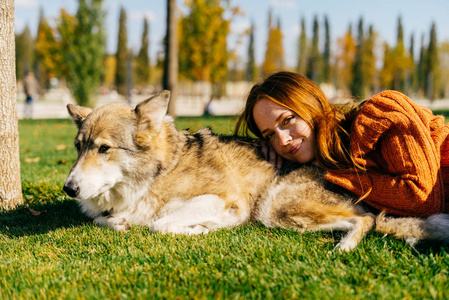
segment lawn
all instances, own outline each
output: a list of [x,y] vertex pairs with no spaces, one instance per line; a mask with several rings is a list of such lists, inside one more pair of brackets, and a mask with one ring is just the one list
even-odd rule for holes
[[[73,141],[76,131],[70,120],[26,120],[19,123],[22,184],[26,204],[14,210],[0,213],[0,294],[2,299],[136,299],[171,299],[175,298],[212,299],[263,299],[267,298],[286,299],[340,299],[344,298],[395,299],[449,299],[449,248],[431,244],[421,245],[415,249],[409,247],[404,241],[372,232],[364,239],[356,250],[348,254],[334,251],[334,247],[341,237],[339,233],[312,233],[300,234],[286,230],[265,228],[259,224],[250,224],[229,230],[222,230],[199,236],[164,235],[152,233],[145,227],[133,226],[128,233],[118,233],[96,226],[79,211],[77,204],[63,193],[62,186],[76,157]],[[236,118],[178,118],[177,128],[194,130],[210,125],[215,132],[231,133]]]

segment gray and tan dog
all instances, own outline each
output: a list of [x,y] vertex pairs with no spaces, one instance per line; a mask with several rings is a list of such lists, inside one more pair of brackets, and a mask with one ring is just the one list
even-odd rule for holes
[[356,247],[365,234],[376,225],[376,230],[410,240],[432,239],[449,242],[449,215],[436,215],[427,219],[411,218],[387,218],[382,214],[378,216],[365,212],[361,206],[353,204],[353,198],[331,192],[324,188],[323,172],[311,167],[303,167],[284,175],[278,175],[273,166],[262,158],[254,145],[238,138],[212,134],[208,128],[192,133],[177,130],[171,117],[166,114],[170,93],[165,91],[133,107],[122,104],[110,104],[94,110],[68,104],[68,110],[79,130],[75,140],[78,158],[65,183],[64,192],[79,201],[82,211],[92,218],[95,223],[120,231],[128,230],[129,224],[148,225],[151,230],[166,233],[198,234],[221,228],[230,228],[252,220],[258,220],[268,226],[277,226],[301,231],[308,230],[340,230],[348,232],[336,247],[341,250],[349,251]]

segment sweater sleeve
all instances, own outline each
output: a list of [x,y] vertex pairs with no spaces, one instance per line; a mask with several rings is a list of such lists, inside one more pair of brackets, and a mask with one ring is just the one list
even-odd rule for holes
[[362,196],[372,189],[364,201],[376,208],[396,215],[419,216],[426,216],[443,211],[444,201],[444,189],[440,174],[440,144],[435,142],[431,130],[435,123],[431,111],[416,104],[403,94],[393,91],[385,91],[368,100],[355,120],[351,132],[351,151],[357,162],[367,167],[369,171],[365,173],[345,172],[328,172],[326,179],[347,189],[357,195]]

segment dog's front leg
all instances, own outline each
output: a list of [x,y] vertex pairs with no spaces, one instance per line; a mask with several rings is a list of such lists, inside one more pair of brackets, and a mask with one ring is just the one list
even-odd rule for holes
[[107,227],[116,231],[124,232],[130,229],[130,226],[126,219],[121,217],[116,217],[112,215],[103,216],[105,215],[101,215],[93,219],[96,224]]
[[[199,234],[208,232],[215,229],[222,228],[227,228],[239,225],[246,221],[249,217],[249,208],[245,210],[245,208],[238,208],[233,205],[228,206],[226,201],[216,195],[207,194],[195,197],[187,201],[175,209],[154,222],[150,226],[150,230],[163,233]],[[248,213],[242,212],[242,210],[247,211]]]

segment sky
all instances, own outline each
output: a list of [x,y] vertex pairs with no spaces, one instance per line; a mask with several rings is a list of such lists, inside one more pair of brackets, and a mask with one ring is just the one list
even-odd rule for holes
[[[379,37],[379,41],[385,41],[390,45],[395,45],[397,30],[398,16],[402,19],[406,47],[408,48],[411,34],[414,33],[415,49],[419,49],[421,45],[421,35],[425,35],[427,44],[432,21],[436,24],[438,42],[449,41],[449,0],[239,0],[231,0],[231,4],[239,6],[243,14],[234,18],[231,27],[231,33],[228,39],[228,50],[234,50],[246,59],[248,38],[242,35],[249,27],[252,21],[255,25],[256,60],[259,64],[263,61],[267,36],[267,26],[268,12],[271,8],[274,20],[280,20],[284,38],[284,48],[287,66],[294,67],[296,63],[296,57],[297,45],[300,32],[300,19],[305,18],[307,36],[311,38],[313,20],[316,15],[320,23],[320,29],[324,28],[324,16],[328,17],[332,42],[331,47],[335,47],[337,38],[343,36],[351,23],[355,33],[360,17],[364,20],[365,31],[372,24]],[[166,0],[104,0],[104,8],[106,12],[107,52],[111,54],[115,53],[117,46],[118,23],[120,7],[124,7],[127,13],[128,45],[135,53],[139,50],[143,26],[144,16],[150,21],[150,58],[154,62],[156,58],[156,53],[161,50],[161,42],[165,34],[166,10]],[[42,8],[45,16],[51,20],[57,19],[59,12],[62,7],[70,13],[75,14],[78,0],[15,0],[15,29],[18,34],[28,25],[33,35],[36,35],[40,7]],[[183,0],[176,0],[181,10],[185,9]]]

